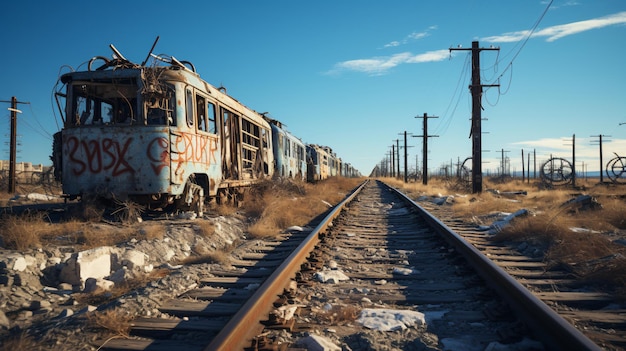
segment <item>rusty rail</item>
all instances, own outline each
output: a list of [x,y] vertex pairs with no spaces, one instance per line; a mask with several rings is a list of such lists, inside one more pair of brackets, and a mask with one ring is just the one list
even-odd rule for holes
[[541,339],[552,350],[603,350],[573,326],[562,317],[529,291],[525,287],[458,234],[453,231],[423,208],[401,192],[387,185],[391,189],[397,193],[407,202],[419,209],[421,216],[468,260],[488,284],[502,296],[526,323]]
[[358,195],[369,180],[366,180],[330,212],[323,220],[287,258],[263,283],[241,308],[229,321],[204,350],[241,350],[250,345],[254,337],[264,327],[258,322],[269,314],[272,304],[288,285],[319,241],[319,235],[326,231],[332,220],[338,216],[343,208]]

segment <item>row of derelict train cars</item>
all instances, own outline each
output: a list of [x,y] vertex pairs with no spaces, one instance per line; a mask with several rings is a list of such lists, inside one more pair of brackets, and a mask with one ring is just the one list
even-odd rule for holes
[[95,56],[88,61],[86,70],[69,72],[61,76],[55,88],[55,97],[64,126],[54,136],[52,157],[56,179],[62,183],[64,196],[68,199],[105,198],[122,201],[131,200],[150,209],[203,211],[206,201],[214,199],[219,203],[226,201],[239,202],[246,189],[263,180],[279,177],[313,182],[336,176],[359,177],[360,173],[336,155],[330,147],[307,143],[288,132],[281,122],[250,109],[226,93],[225,89],[214,87],[199,77],[192,63],[169,56],[149,54],[143,63],[137,64],[127,60],[112,44],[113,58]]

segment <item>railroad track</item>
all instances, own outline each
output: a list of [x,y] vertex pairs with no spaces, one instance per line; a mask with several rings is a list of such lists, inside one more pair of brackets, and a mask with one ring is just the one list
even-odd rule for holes
[[532,257],[525,255],[519,250],[520,243],[496,243],[490,240],[491,235],[484,230],[479,230],[475,224],[459,221],[448,206],[439,206],[427,200],[419,204],[434,215],[484,254],[489,257],[500,267],[513,277],[547,305],[568,321],[589,338],[606,350],[626,350],[626,309],[622,308],[624,302],[611,295],[578,281],[572,273],[549,264],[544,261],[542,257]]
[[[161,305],[161,311],[171,315],[172,319],[141,319],[133,322],[133,334],[141,337],[111,340],[103,345],[102,350],[186,350],[287,349],[304,340],[326,341],[354,349],[453,349],[484,350],[488,345],[513,344],[528,348],[540,345],[549,350],[592,350],[600,348],[543,303],[491,261],[432,216],[422,214],[412,201],[379,183],[370,182],[363,184],[310,233],[293,234],[247,246],[230,268],[212,272],[200,281],[199,287]],[[340,215],[340,208],[346,204],[347,211]]]

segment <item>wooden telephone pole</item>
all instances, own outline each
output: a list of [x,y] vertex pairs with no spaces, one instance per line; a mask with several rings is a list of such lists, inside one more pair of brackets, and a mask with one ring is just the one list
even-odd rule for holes
[[499,48],[480,48],[478,41],[472,41],[472,48],[450,48],[450,51],[468,50],[472,50],[472,81],[470,87],[472,98],[472,123],[470,135],[472,139],[472,189],[473,193],[477,193],[482,192],[482,143],[481,139],[482,135],[481,121],[482,117],[481,114],[482,108],[481,99],[484,86],[491,87],[495,87],[500,85],[482,85],[480,78],[480,51],[487,50],[499,50]]
[[428,173],[427,175],[428,167],[428,155],[427,157],[428,151],[428,137],[438,137],[438,135],[428,135],[428,126],[427,122],[428,118],[439,118],[436,116],[427,116],[427,113],[424,113],[423,117],[417,116],[414,118],[423,118],[423,135],[418,135],[413,137],[423,137],[423,162],[422,166],[423,168],[422,181],[423,185],[427,185],[428,181]]
[[16,190],[16,172],[17,138],[17,113],[21,113],[21,111],[17,109],[17,104],[20,103],[25,104],[29,104],[29,102],[24,102],[18,101],[16,97],[12,97],[11,101],[0,101],[1,102],[11,102],[11,107],[7,109],[11,112],[10,133],[10,151],[9,172],[7,193],[14,193]]

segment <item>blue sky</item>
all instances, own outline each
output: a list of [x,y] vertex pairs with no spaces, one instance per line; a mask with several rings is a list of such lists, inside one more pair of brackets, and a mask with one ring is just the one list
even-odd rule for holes
[[[331,146],[337,154],[366,175],[387,156],[398,138],[403,147],[403,132],[422,136],[422,121],[415,116],[439,116],[429,120],[429,146],[429,166],[431,170],[471,156],[470,123],[471,112],[469,51],[449,51],[450,47],[471,47],[472,41],[479,41],[481,47],[499,46],[500,50],[481,52],[482,84],[500,84],[500,88],[486,88],[483,100],[483,171],[498,170],[502,153],[511,160],[511,169],[521,171],[521,153],[536,151],[538,163],[552,155],[572,160],[572,135],[576,135],[576,166],[590,171],[600,169],[598,135],[604,135],[604,162],[615,152],[626,155],[626,115],[626,2],[622,0],[519,0],[327,1],[150,1],[28,1],[8,1],[0,15],[0,37],[4,47],[0,56],[0,100],[10,100],[12,96],[31,104],[20,104],[18,161],[49,164],[53,133],[60,129],[60,120],[51,95],[60,73],[86,68],[85,64],[92,56],[111,56],[111,43],[129,60],[142,63],[157,36],[161,37],[154,51],[192,62],[203,79],[216,86],[225,85],[229,94],[251,108],[282,121],[291,132],[307,142]],[[8,132],[1,134],[0,159],[9,159],[9,103],[0,103],[0,124]],[[421,138],[409,137],[409,168],[422,158]]]

